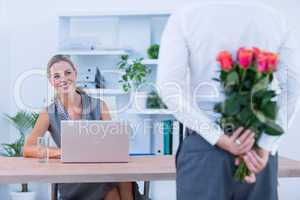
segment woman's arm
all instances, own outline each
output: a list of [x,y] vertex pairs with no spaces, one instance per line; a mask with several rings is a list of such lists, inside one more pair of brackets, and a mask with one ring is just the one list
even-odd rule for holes
[[[49,127],[49,121],[48,114],[46,110],[45,110],[40,113],[35,125],[32,131],[29,136],[28,136],[24,145],[23,152],[23,156],[26,157],[33,157],[38,158],[40,154],[39,148],[37,146],[37,138],[43,136],[48,129]],[[50,148],[49,151],[49,157],[52,158],[59,158],[60,156],[60,149],[56,148]]]
[[110,114],[109,115],[109,111],[108,107],[104,101],[101,101],[100,104],[101,104],[100,109],[101,107],[101,114],[102,120],[112,120]]

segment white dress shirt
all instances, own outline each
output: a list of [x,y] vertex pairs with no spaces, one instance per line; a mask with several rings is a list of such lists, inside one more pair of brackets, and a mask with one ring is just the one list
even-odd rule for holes
[[[296,60],[295,42],[293,42],[292,34],[285,20],[278,11],[265,5],[257,3],[229,2],[223,2],[193,4],[176,11],[169,19],[162,37],[157,74],[157,81],[158,91],[162,99],[169,109],[174,111],[174,116],[187,127],[194,130],[211,144],[215,145],[223,132],[215,122],[213,118],[204,111],[203,105],[208,105],[207,102],[215,103],[215,101],[222,101],[223,97],[219,83],[211,79],[218,78],[220,67],[216,60],[217,54],[223,50],[228,50],[235,57],[238,48],[243,47],[257,47],[265,50],[279,53],[279,57],[280,61],[277,72],[275,73],[276,79],[272,85],[277,91],[279,96],[277,97],[280,107],[278,121],[287,131],[287,122],[291,120],[292,116],[298,108],[297,104],[299,95],[300,87],[299,79],[300,75]],[[276,153],[281,136],[271,136],[264,133],[258,141],[259,146],[274,153]]]

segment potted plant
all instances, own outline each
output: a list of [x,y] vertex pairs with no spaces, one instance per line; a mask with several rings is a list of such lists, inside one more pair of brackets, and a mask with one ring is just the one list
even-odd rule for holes
[[122,83],[122,87],[125,92],[128,92],[129,90],[133,90],[133,94],[135,98],[134,101],[136,110],[137,109],[144,109],[146,106],[146,99],[147,93],[145,92],[138,92],[138,87],[144,83],[146,82],[146,76],[151,73],[151,69],[142,63],[143,59],[144,58],[140,58],[134,59],[131,63],[128,59],[128,55],[123,55],[122,57],[121,55],[121,60],[118,64],[119,69],[124,70],[124,73],[121,78],[123,78],[118,82]]
[[144,58],[139,58],[135,59],[131,62],[129,62],[128,57],[128,55],[121,55],[121,60],[118,64],[119,69],[124,70],[124,74],[122,76],[122,80],[119,80],[120,83],[122,83],[122,87],[125,92],[127,92],[131,89],[132,89],[136,90],[140,85],[146,82],[146,78],[145,78],[147,74],[151,73],[151,69],[142,63],[143,59]]
[[147,108],[156,109],[166,109],[167,107],[163,102],[156,91],[152,91],[148,94],[146,102],[146,106]]
[[[27,134],[28,130],[33,128],[38,117],[38,113],[31,113],[23,111],[19,111],[15,116],[10,116],[6,114],[4,114],[5,119],[7,119],[18,131],[20,135],[19,136],[13,143],[6,143],[2,144],[2,148],[3,150],[1,153],[2,156],[13,157],[22,157],[23,155],[23,148],[25,140],[26,132]],[[35,198],[35,192],[30,192],[28,189],[28,184],[26,183],[22,183],[21,186],[21,191],[16,192],[12,192],[10,193],[11,197],[12,200],[34,200]]]
[[149,58],[152,59],[158,59],[160,46],[158,44],[154,44],[150,46],[147,51],[148,55]]

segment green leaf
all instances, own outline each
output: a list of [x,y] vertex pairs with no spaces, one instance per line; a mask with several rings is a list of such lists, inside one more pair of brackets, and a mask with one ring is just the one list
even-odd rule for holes
[[246,124],[253,114],[251,109],[250,107],[246,107],[242,109],[241,112],[240,111],[237,115],[237,117],[241,122],[242,124]]
[[13,157],[15,153],[14,150],[15,149],[13,149],[7,144],[2,144],[2,148],[4,149],[3,155],[6,155],[8,157]]
[[257,110],[253,110],[253,112],[254,114],[261,123],[266,123],[267,121],[267,117],[263,114],[265,113],[261,113],[263,112]]
[[126,84],[123,84],[122,87],[125,92],[127,92],[129,90],[129,86],[126,82]]
[[127,61],[128,59],[128,55],[121,55],[121,60]]
[[252,118],[251,122],[249,126],[255,133],[256,140],[257,139],[258,139],[262,133],[263,132],[264,124],[263,124],[258,120],[256,118]]
[[220,82],[220,79],[216,78],[212,78],[212,80],[219,82]]
[[229,97],[224,103],[224,111],[226,115],[230,115],[231,116],[237,114],[240,110],[240,103],[239,103],[237,95],[233,95]]
[[126,63],[120,63],[119,66],[120,69],[124,69],[124,68],[126,65]]
[[248,68],[248,69],[245,76],[243,83],[243,89],[246,90],[251,90],[251,89],[253,86],[255,80],[256,74],[257,73],[255,68],[255,70],[254,70],[250,68]]
[[262,77],[253,87],[251,91],[252,95],[254,95],[258,92],[263,91],[261,90],[266,90],[268,86],[268,78],[266,77]]
[[265,133],[273,136],[278,136],[283,134],[284,132],[284,130],[278,125],[273,121],[269,120],[268,121],[265,125]]
[[25,136],[24,138],[23,134],[20,138],[13,143],[6,144],[8,143],[2,144],[2,149],[3,147],[4,152],[2,152],[3,155],[11,157],[19,157],[23,156],[23,154],[22,152],[25,140]]
[[222,82],[225,82],[228,75],[228,72],[222,70],[220,73],[220,78]]
[[226,78],[226,86],[229,86],[234,85],[239,83],[239,77],[237,72],[235,71],[231,71]]
[[265,116],[273,120],[275,120],[278,112],[278,108],[276,102],[269,102],[269,103],[261,107],[261,111],[263,112]]
[[223,108],[222,110],[223,104],[221,103],[216,103],[214,106],[214,112],[221,113],[223,113]]
[[158,58],[160,46],[158,44],[154,44],[152,45],[147,49],[148,57],[152,59],[156,59]]
[[269,82],[271,83],[273,80],[273,75],[272,71],[269,75]]
[[243,84],[245,89],[249,90],[250,89],[252,85],[252,81],[245,79],[247,80],[244,80]]
[[133,85],[137,87],[141,84],[145,82],[147,74],[151,73],[151,70],[146,65],[142,64],[142,62],[144,58],[138,58],[134,59],[132,63],[129,63],[128,61],[128,57],[124,57],[122,61],[126,67],[124,76],[123,74],[122,77],[122,83],[127,85],[124,85],[122,86],[124,91],[128,91],[131,87],[130,85]]
[[240,105],[249,106],[250,102],[250,94],[251,96],[250,92],[240,92],[238,96],[239,101]]
[[271,102],[271,101],[276,95],[275,91],[271,90],[269,91],[265,91],[262,96],[261,107],[265,106],[266,105]]
[[31,113],[23,111],[20,111],[14,116],[13,117],[6,114],[4,114],[4,116],[8,121],[12,123],[12,124],[20,133],[24,135],[30,128],[33,128],[39,115],[40,114],[35,113]]
[[128,77],[126,75],[122,75],[122,79],[125,81],[128,81]]

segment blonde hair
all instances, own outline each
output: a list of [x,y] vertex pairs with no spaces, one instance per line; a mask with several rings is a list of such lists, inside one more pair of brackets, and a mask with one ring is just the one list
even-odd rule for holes
[[[50,70],[53,65],[59,62],[65,62],[69,64],[72,68],[73,70],[77,72],[77,70],[74,63],[73,62],[70,58],[69,56],[65,55],[55,55],[48,61],[47,68],[47,75],[49,79],[50,75]],[[76,91],[80,93],[81,94],[85,94],[85,93],[80,87],[76,87]]]
[[69,56],[63,55],[55,55],[48,61],[47,68],[47,74],[49,78],[50,76],[50,70],[53,65],[59,62],[66,62],[72,67],[74,71],[77,71],[75,66],[73,62],[71,60]]

